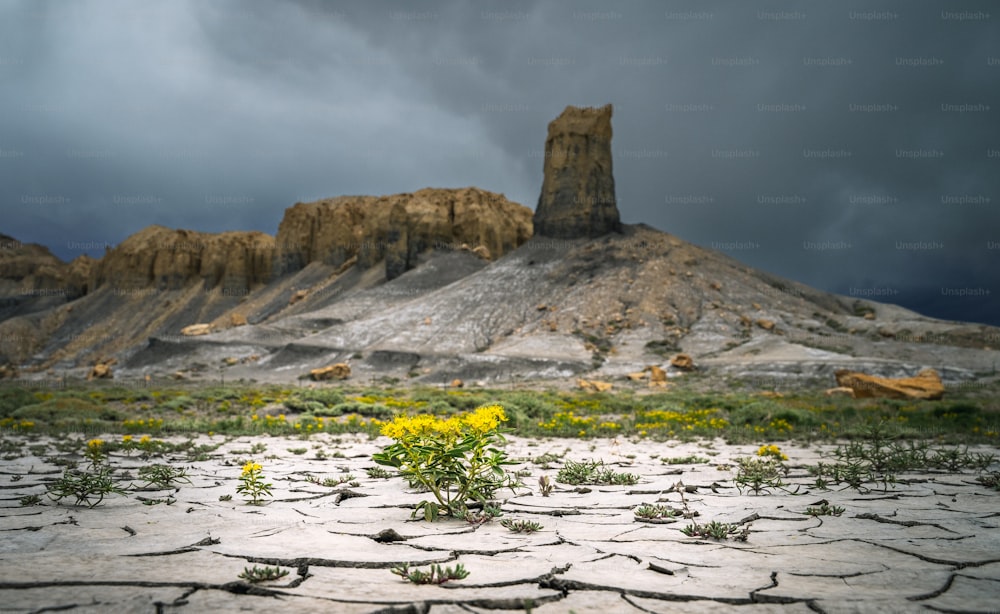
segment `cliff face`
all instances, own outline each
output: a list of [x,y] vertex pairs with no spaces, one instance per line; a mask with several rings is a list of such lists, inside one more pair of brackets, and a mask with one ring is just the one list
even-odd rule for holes
[[274,239],[269,235],[258,232],[229,232],[214,234],[170,229],[160,226],[150,226],[131,236],[114,248],[107,251],[104,257],[91,267],[88,284],[91,291],[105,285],[129,291],[148,288],[163,290],[181,289],[194,280],[201,280],[206,290],[219,286],[227,290],[246,292],[254,286],[265,283],[270,279],[275,250]]
[[386,258],[386,278],[391,279],[414,267],[419,253],[431,248],[454,249],[464,244],[472,248],[484,246],[492,257],[498,257],[524,243],[532,234],[531,210],[500,195],[471,187],[458,189],[424,189],[417,192],[378,197],[343,197],[310,203],[300,203],[286,210],[277,235],[276,273],[294,272],[313,261],[339,266],[356,255],[360,267],[369,267]]
[[45,294],[52,295],[58,293],[70,298],[83,294],[91,259],[82,256],[69,265],[53,255],[48,248],[35,244],[23,243],[11,237],[0,234],[0,294],[7,296],[17,296],[26,297]]
[[534,232],[538,235],[565,239],[598,237],[622,229],[616,203],[611,147],[612,131],[611,126],[612,106],[607,105],[599,108],[580,108],[569,106],[549,125],[545,148],[543,185],[534,217]]

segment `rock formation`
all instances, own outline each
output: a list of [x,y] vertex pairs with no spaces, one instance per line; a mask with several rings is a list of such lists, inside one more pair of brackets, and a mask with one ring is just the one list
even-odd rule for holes
[[105,285],[129,292],[141,289],[173,290],[185,287],[193,281],[201,281],[205,289],[220,288],[224,292],[242,295],[254,287],[269,281],[275,250],[273,237],[260,232],[228,232],[216,234],[170,229],[160,226],[150,226],[130,236],[116,247],[108,250],[103,258],[92,267],[89,284],[91,291]]
[[523,244],[532,234],[530,209],[509,201],[502,195],[470,187],[458,189],[425,189],[415,192],[380,197],[348,196],[309,203],[300,203],[286,210],[277,235],[276,272],[280,274],[297,271],[311,262],[321,262],[339,267],[355,256],[359,267],[368,268],[385,259],[387,276],[390,280],[415,266],[418,255],[429,248],[456,249],[465,244],[497,258]]
[[616,204],[611,148],[612,132],[611,126],[612,106],[607,105],[599,108],[580,108],[569,106],[549,125],[544,154],[544,175],[542,188],[534,217],[534,234],[543,236],[568,239],[598,237],[621,229],[619,213]]
[[937,400],[942,398],[945,391],[939,375],[934,369],[923,369],[915,377],[894,379],[877,377],[861,373],[844,370],[838,370],[835,375],[838,387],[849,388],[853,390],[855,398],[867,398],[880,397],[900,399],[914,399]]
[[86,293],[88,277],[93,260],[84,254],[67,264],[51,253],[48,248],[35,244],[21,242],[11,237],[0,234],[0,296],[13,297],[24,299],[34,296],[59,296],[69,300]]
[[311,370],[309,375],[313,381],[321,381],[335,379],[346,379],[350,377],[351,373],[350,366],[345,363],[338,363],[324,367]]

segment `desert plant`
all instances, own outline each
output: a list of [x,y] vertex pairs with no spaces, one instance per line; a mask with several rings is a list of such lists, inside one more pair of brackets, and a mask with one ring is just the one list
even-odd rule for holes
[[422,510],[425,520],[434,521],[441,514],[464,518],[469,499],[485,503],[501,488],[514,488],[518,482],[503,469],[505,465],[513,464],[502,451],[494,447],[504,441],[499,425],[506,420],[503,408],[497,405],[481,407],[470,413],[445,419],[428,415],[400,416],[382,426],[381,433],[396,441],[372,457],[376,463],[397,469],[402,477],[419,484],[434,496],[434,501],[425,500],[419,503],[413,513],[415,518]]
[[516,520],[512,519],[505,519],[500,521],[500,525],[514,533],[531,533],[543,529],[543,525],[536,522],[520,519]]
[[683,516],[683,511],[674,509],[668,506],[657,504],[642,504],[633,510],[634,517],[638,520],[653,522],[672,522],[677,518]]
[[681,532],[690,537],[703,537],[718,540],[725,540],[731,538],[737,541],[746,541],[750,532],[750,525],[746,526],[741,530],[737,524],[721,523],[717,521],[712,521],[708,523],[702,524],[694,522],[681,528]]
[[366,474],[369,478],[380,479],[388,479],[392,477],[392,473],[380,467],[371,467],[365,469]]
[[432,565],[427,571],[415,570],[410,570],[408,564],[403,564],[390,568],[391,573],[399,576],[405,580],[415,584],[442,584],[451,580],[462,579],[466,578],[469,574],[462,564],[457,564],[454,568],[450,567],[443,567],[440,565]]
[[772,456],[756,458],[737,458],[737,475],[734,480],[738,490],[742,493],[746,490],[751,491],[756,495],[763,492],[767,493],[772,489],[779,489],[783,487],[782,476],[787,472],[781,461]]
[[165,464],[156,464],[141,467],[138,472],[140,479],[146,482],[146,486],[155,486],[160,489],[172,488],[176,483],[183,483],[192,484],[186,472],[183,468],[175,468]]
[[603,461],[587,461],[579,462],[567,460],[561,470],[557,473],[556,480],[563,483],[574,485],[635,485],[639,480],[639,476],[634,474],[617,472],[605,467]]
[[488,505],[484,505],[480,511],[467,511],[465,515],[465,520],[471,524],[481,524],[492,520],[503,515],[502,511],[499,507]]
[[252,461],[249,461],[243,465],[241,475],[239,479],[240,483],[236,490],[238,494],[241,494],[247,502],[257,506],[264,497],[270,497],[272,484],[264,481],[261,465]]
[[709,459],[695,455],[687,455],[689,456],[675,457],[665,457],[661,458],[661,462],[668,465],[685,464],[694,464],[707,463]]
[[276,580],[286,576],[289,574],[288,570],[284,570],[279,567],[267,567],[269,566],[259,567],[255,565],[251,568],[245,568],[237,577],[251,583],[256,583]]
[[553,489],[553,484],[551,480],[548,476],[540,476],[538,481],[539,485],[539,491],[543,497],[548,497]]
[[838,516],[842,515],[846,508],[840,506],[830,505],[828,501],[823,500],[813,506],[807,507],[803,513],[807,515],[816,516],[822,516],[826,515],[833,516]]
[[41,503],[41,498],[35,494],[22,496],[19,500],[19,502],[22,507],[27,507],[37,505]]
[[74,505],[86,504],[91,509],[102,502],[105,496],[112,494],[126,495],[125,490],[118,485],[112,474],[112,470],[107,464],[97,463],[84,470],[74,469],[66,469],[62,476],[47,486],[49,497],[54,501],[59,501],[64,498],[71,496],[75,498]]

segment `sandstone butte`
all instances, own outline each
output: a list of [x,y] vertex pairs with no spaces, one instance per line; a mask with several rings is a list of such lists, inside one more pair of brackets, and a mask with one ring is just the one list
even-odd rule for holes
[[534,231],[536,235],[566,239],[599,237],[622,229],[616,202],[611,150],[612,130],[611,125],[612,105],[581,108],[569,106],[549,124],[545,146],[543,183],[534,217]]

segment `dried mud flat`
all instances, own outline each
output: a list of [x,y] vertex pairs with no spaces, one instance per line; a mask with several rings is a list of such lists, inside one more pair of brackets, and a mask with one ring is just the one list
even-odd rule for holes
[[[532,520],[544,526],[539,532],[517,535],[493,521],[473,526],[461,520],[412,522],[409,509],[424,496],[408,489],[403,479],[367,477],[373,453],[389,440],[319,434],[305,441],[292,437],[241,437],[223,444],[207,460],[191,461],[184,456],[146,461],[186,468],[191,483],[166,491],[145,491],[110,497],[94,509],[54,503],[44,496],[46,483],[61,475],[61,468],[32,454],[0,461],[0,611],[159,612],[250,611],[339,612],[627,612],[997,612],[1000,595],[1000,493],[978,484],[973,473],[906,474],[888,490],[816,490],[805,466],[821,461],[834,447],[783,444],[798,494],[739,494],[733,483],[732,459],[756,452],[751,445],[511,438],[507,453],[518,461],[552,453],[570,460],[601,459],[614,469],[642,476],[635,486],[572,486],[558,483],[548,498],[537,492],[538,476],[555,477],[560,461],[546,467],[527,460],[515,468],[530,471],[525,487],[502,502],[503,518]],[[646,502],[681,507],[677,481],[687,486],[687,505],[700,522],[717,521],[751,526],[746,542],[686,537],[679,529],[690,521],[658,524],[637,521],[632,510]],[[245,451],[258,442],[268,447],[255,457],[274,486],[274,498],[259,506],[247,505],[234,493]],[[388,571],[400,562],[423,568],[435,563],[464,565],[470,576],[441,585],[411,585]],[[252,565],[279,565],[290,573],[277,581],[248,584],[238,574]],[[823,500],[845,509],[841,516],[809,516],[802,512]],[[112,466],[135,473],[144,462],[135,456],[113,455]],[[358,485],[325,486],[306,480],[309,475],[322,479],[353,476]],[[660,459],[694,454],[708,459],[708,463],[668,465]],[[20,507],[20,497],[41,494],[43,505]],[[223,437],[201,437],[198,443],[221,443]],[[173,500],[147,506],[140,498]]]

